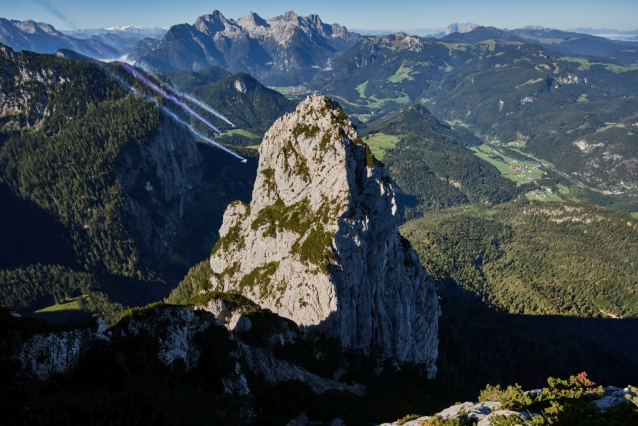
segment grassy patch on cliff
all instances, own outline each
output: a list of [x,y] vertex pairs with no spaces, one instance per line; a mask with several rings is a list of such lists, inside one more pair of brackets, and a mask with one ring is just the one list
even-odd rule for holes
[[303,236],[309,229],[313,221],[312,212],[308,204],[310,202],[306,199],[287,207],[279,197],[274,204],[266,207],[259,212],[256,218],[251,225],[252,229],[255,230],[264,225],[268,225],[263,234],[263,236],[275,237],[277,231],[289,230]]
[[260,267],[256,268],[249,273],[242,277],[238,288],[241,293],[245,293],[246,289],[250,289],[254,291],[257,286],[259,297],[263,300],[275,296],[275,286],[271,286],[272,277],[276,272],[279,266],[279,262],[270,262]]

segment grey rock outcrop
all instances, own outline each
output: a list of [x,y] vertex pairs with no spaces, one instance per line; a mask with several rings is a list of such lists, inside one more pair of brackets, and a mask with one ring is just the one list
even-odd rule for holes
[[81,356],[87,349],[91,342],[96,339],[109,340],[104,333],[107,329],[101,317],[96,322],[97,330],[87,328],[42,334],[37,334],[26,340],[20,345],[14,356],[14,360],[18,361],[21,367],[21,375],[42,380],[46,380],[54,374],[65,374],[73,370],[78,366]]
[[[61,331],[45,331],[25,334],[21,326],[5,335],[6,340],[0,342],[4,354],[9,353],[11,361],[16,361],[19,366],[16,372],[19,376],[48,380],[54,374],[66,375],[76,371],[91,355],[90,350],[95,340],[103,340],[106,348],[116,348],[123,353],[112,361],[128,372],[127,361],[128,357],[122,348],[138,345],[140,335],[153,351],[147,354],[150,363],[155,356],[163,365],[172,366],[177,360],[189,372],[203,362],[210,362],[210,352],[206,353],[206,340],[223,349],[217,355],[229,357],[234,366],[221,373],[225,393],[242,396],[251,395],[245,373],[257,374],[267,382],[273,384],[294,380],[307,383],[315,393],[322,393],[332,388],[360,395],[367,391],[362,384],[339,382],[340,374],[320,375],[307,369],[297,361],[281,357],[281,351],[298,344],[304,339],[303,333],[290,321],[280,318],[271,318],[267,327],[272,327],[274,323],[277,330],[260,342],[245,340],[250,320],[234,302],[211,300],[227,303],[220,311],[218,303],[208,303],[193,308],[165,305],[134,312],[109,329],[100,317],[92,323],[80,325],[76,329]],[[224,325],[209,310],[232,313],[230,322]],[[234,330],[230,326],[234,321],[237,325]]]
[[600,398],[593,401],[592,403],[596,405],[603,412],[620,404],[627,403],[630,402],[626,399],[626,395],[631,394],[631,385],[625,388],[621,388],[610,386],[604,388],[604,394]]
[[[489,402],[478,403],[466,402],[451,406],[431,416],[424,416],[413,419],[403,423],[403,426],[420,426],[422,422],[433,417],[444,419],[457,419],[465,415],[467,418],[476,422],[480,425],[489,424],[489,420],[485,420],[490,418],[491,414],[504,412],[509,410],[497,411],[501,406],[501,402]],[[398,426],[398,421],[391,423],[385,423],[379,426]],[[517,412],[510,412],[513,414],[520,414]]]
[[338,105],[325,97],[311,96],[300,104],[295,112],[279,119],[266,134],[260,148],[260,161],[251,204],[233,203],[226,210],[220,233],[221,238],[214,248],[210,263],[214,273],[211,278],[212,290],[239,292],[267,308],[307,329],[313,329],[339,336],[344,347],[400,360],[426,364],[431,377],[436,371],[438,317],[440,312],[434,285],[408,241],[399,234],[397,211],[391,179],[382,164],[376,161]]
[[[420,426],[421,422],[434,417],[442,419],[457,419],[464,417],[475,422],[477,426],[490,426],[496,416],[502,416],[507,418],[511,416],[515,416],[520,420],[520,424],[528,424],[527,420],[541,414],[522,411],[521,412],[507,409],[502,409],[502,403],[493,401],[486,401],[479,403],[466,402],[449,407],[431,416],[425,416],[413,419],[404,423],[403,426]],[[630,393],[631,386],[624,388],[619,388],[610,386],[603,388],[604,392],[601,396],[597,396],[590,394],[586,394],[585,397],[592,405],[596,405],[603,413],[607,410],[621,404],[626,404],[630,403],[624,396]],[[542,388],[525,392],[529,394],[539,394],[543,392]],[[391,423],[384,423],[379,426],[399,426],[399,421]]]
[[252,329],[252,324],[249,318],[244,315],[240,313],[234,313],[230,319],[228,323],[228,327],[230,331],[234,333],[238,333]]
[[147,333],[156,338],[159,344],[158,357],[163,364],[169,365],[178,359],[183,360],[187,371],[196,367],[201,355],[201,348],[195,344],[195,336],[213,326],[218,325],[211,316],[199,316],[187,308],[183,307],[174,308],[157,309],[152,312],[150,318],[138,317],[133,316],[129,321],[126,327],[119,329],[115,337],[121,339],[129,335],[136,336],[143,332]]

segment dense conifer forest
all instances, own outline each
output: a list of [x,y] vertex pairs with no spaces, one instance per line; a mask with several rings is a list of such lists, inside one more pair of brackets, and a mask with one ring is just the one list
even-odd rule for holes
[[[201,160],[203,177],[191,210],[185,211],[189,226],[182,229],[188,233],[180,239],[189,242],[170,249],[182,258],[168,257],[144,239],[127,205],[132,196],[143,205],[157,203],[144,189],[144,183],[162,189],[154,170],[139,176],[139,189],[126,191],[121,181],[131,158],[142,161],[140,148],[148,145],[162,124],[171,121],[155,104],[130,93],[122,83],[135,87],[138,92],[150,97],[149,91],[128,77],[115,65],[108,67],[87,61],[62,59],[52,55],[38,55],[23,51],[17,65],[3,57],[2,70],[2,91],[19,99],[22,93],[28,94],[29,103],[15,114],[4,116],[0,132],[0,213],[0,294],[3,301],[23,313],[84,294],[85,298],[84,317],[93,312],[101,312],[111,324],[126,307],[143,305],[165,297],[194,262],[204,256],[216,239],[224,207],[218,204],[226,197],[249,197],[255,166],[254,158],[234,175],[220,180],[230,166],[224,153],[206,144],[195,144]],[[14,78],[21,68],[51,77],[49,82],[32,81],[14,85]],[[167,219],[163,210],[167,206],[157,205],[152,210],[151,221],[162,226]],[[215,191],[230,194],[216,199]]]

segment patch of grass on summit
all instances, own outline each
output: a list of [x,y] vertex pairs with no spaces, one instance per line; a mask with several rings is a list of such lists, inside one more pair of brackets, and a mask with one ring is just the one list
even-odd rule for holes
[[396,137],[392,135],[387,135],[383,133],[378,133],[369,135],[364,138],[365,143],[369,146],[371,151],[377,159],[382,160],[385,153],[385,149],[393,149],[398,141]]

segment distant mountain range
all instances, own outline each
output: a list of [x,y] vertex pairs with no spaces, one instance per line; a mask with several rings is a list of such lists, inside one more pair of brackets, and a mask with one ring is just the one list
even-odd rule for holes
[[132,25],[127,26],[117,26],[105,28],[87,29],[80,29],[69,31],[61,30],[60,32],[73,37],[82,39],[89,38],[96,35],[101,35],[109,33],[115,34],[124,38],[136,38],[138,41],[146,37],[160,39],[166,34],[169,28],[159,27],[145,28]]
[[96,59],[112,59],[119,58],[129,53],[139,54],[156,45],[166,33],[168,29],[160,28],[144,28],[133,26],[92,29],[85,29],[70,31],[59,31],[49,24],[29,20],[25,21],[9,20],[0,18],[0,43],[10,47],[17,51],[26,50],[38,53],[54,53],[61,49],[72,50],[80,54]]
[[585,34],[596,35],[607,38],[615,40],[628,41],[638,41],[638,29],[629,31],[624,31],[620,30],[601,28],[603,29],[585,28],[580,27],[580,28],[566,30],[566,31]]
[[143,67],[160,70],[198,70],[212,65],[224,68],[231,72],[247,72],[265,84],[275,86],[292,85],[307,81],[321,69],[328,68],[332,59],[347,50],[362,37],[337,24],[328,25],[322,22],[318,15],[300,16],[292,12],[266,20],[251,12],[236,20],[225,18],[218,10],[211,14],[200,16],[193,25],[183,24],[173,26],[158,45],[140,55],[129,57]]
[[120,55],[120,51],[105,43],[100,38],[83,40],[65,34],[57,30],[51,25],[44,23],[37,23],[31,20],[24,21],[8,20],[0,17],[0,43],[10,47],[17,51],[26,50],[41,53],[54,53],[59,49],[70,49],[87,56],[98,59],[113,58]]
[[439,37],[444,35],[445,28],[424,28],[410,29],[388,30],[362,29],[356,29],[352,28],[351,31],[359,34],[363,36],[379,36],[393,34],[400,32],[403,32],[409,35],[419,36],[424,37],[432,36]]
[[[360,34],[337,24],[324,24],[318,15],[300,16],[292,11],[266,20],[251,11],[237,20],[225,18],[218,10],[210,14],[200,16],[193,24],[181,24],[166,28],[144,28],[132,25],[68,31],[59,31],[47,23],[0,19],[0,42],[18,51],[29,50],[39,53],[53,53],[60,49],[72,50],[82,55],[97,59],[116,59],[134,61],[136,65],[151,71],[199,70],[212,66],[220,67],[232,73],[246,72],[267,86],[295,86],[308,83],[322,70],[330,70],[334,60],[350,49],[363,37],[389,36],[390,30],[358,30]],[[438,38],[447,43],[476,43],[488,40],[502,40],[542,45],[551,54],[597,56],[629,66],[638,63],[638,31],[622,31],[602,29],[580,28],[578,33],[535,26],[526,26],[512,31],[474,24],[454,22],[446,28],[424,28],[404,31],[410,36]],[[67,58],[74,55],[62,52]]]

